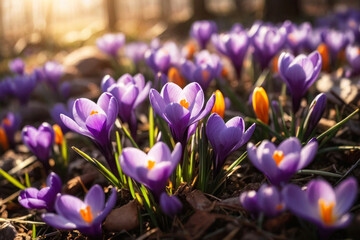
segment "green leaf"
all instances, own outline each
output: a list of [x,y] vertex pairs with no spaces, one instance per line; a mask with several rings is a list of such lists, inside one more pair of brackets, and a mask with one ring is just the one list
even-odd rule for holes
[[2,169],[0,167],[0,174],[5,178],[11,183],[15,186],[22,190],[26,188],[25,186],[16,179],[14,178]]
[[113,173],[112,173],[104,166],[99,162],[96,159],[92,158],[85,153],[79,149],[73,146],[72,149],[86,160],[92,164],[102,175],[110,181],[113,185],[118,187],[121,188],[120,182],[118,180]]
[[155,140],[154,129],[155,129],[154,122],[154,118],[153,109],[150,105],[149,110],[149,146],[151,149],[154,144]]
[[349,119],[359,112],[359,109],[356,109],[354,112],[349,115],[344,119],[336,124],[332,127],[327,130],[317,137],[318,142],[319,141],[328,136],[339,130]]

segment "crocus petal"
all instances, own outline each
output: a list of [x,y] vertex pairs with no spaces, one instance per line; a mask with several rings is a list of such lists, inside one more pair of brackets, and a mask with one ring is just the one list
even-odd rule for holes
[[318,143],[315,141],[316,142],[309,143],[301,150],[300,159],[297,169],[298,170],[305,168],[314,158],[317,152],[318,147]]
[[196,122],[202,119],[211,112],[212,109],[215,103],[215,94],[212,94],[212,95],[209,100],[208,100],[206,105],[204,109],[196,118],[191,120],[192,123]]
[[105,199],[105,197],[103,189],[98,185],[94,185],[94,186],[90,188],[90,189],[86,195],[84,201],[86,205],[90,206],[91,210],[92,213],[97,215],[100,211],[101,212],[104,207]]
[[98,105],[103,109],[107,116],[107,123],[106,128],[111,130],[112,126],[116,120],[118,113],[118,103],[116,99],[109,93],[102,93],[97,102],[97,106]]
[[103,92],[107,92],[108,88],[112,85],[115,84],[115,80],[109,75],[105,75],[102,80],[101,83],[101,88]]
[[164,115],[164,111],[166,106],[164,101],[163,99],[158,92],[154,89],[150,89],[149,98],[151,104],[153,108],[155,113],[166,120],[167,121],[165,116]]
[[57,213],[61,216],[65,217],[71,222],[77,225],[78,226],[86,226],[88,225],[83,219],[80,213],[80,209],[85,209],[86,207],[85,203],[79,199],[73,196],[69,195],[61,195],[59,194],[55,202],[55,208]]
[[95,103],[88,99],[84,98],[80,98],[75,101],[73,109],[73,116],[74,120],[78,125],[84,129],[86,129],[86,123],[85,123],[88,116],[93,112],[103,113],[104,115],[104,111]]
[[157,162],[162,160],[169,161],[170,157],[171,157],[171,153],[169,148],[166,144],[162,142],[158,142],[151,148],[147,155],[149,159],[154,161]]
[[178,103],[180,101],[179,98],[180,97],[183,90],[177,85],[177,84],[169,82],[171,83],[164,84],[166,85],[162,88],[161,95],[165,103],[168,104],[173,102],[177,102]]
[[80,134],[84,135],[93,139],[93,136],[86,130],[78,125],[74,120],[63,114],[61,114],[60,117],[65,126],[69,128],[71,130]]
[[106,131],[106,124],[107,116],[103,114],[97,113],[98,114],[94,114],[88,117],[86,121],[86,126],[89,131],[94,137],[95,141],[99,142],[102,145],[106,145],[108,141],[109,136],[106,135],[108,134]]
[[74,229],[78,228],[77,227],[77,225],[69,220],[61,216],[57,215],[53,213],[43,213],[42,216],[43,221],[49,225],[54,227],[55,228],[67,230]]
[[288,184],[282,191],[282,195],[288,209],[289,209],[297,215],[311,221],[315,221],[318,222],[318,214],[317,209],[312,206],[309,202],[307,195],[307,193],[301,190],[298,186],[292,184]]
[[354,178],[350,178],[340,183],[340,184],[335,190],[336,199],[336,203],[334,211],[335,211],[335,215],[340,216],[346,213],[351,207],[355,200],[357,193],[357,188],[358,188],[356,180]]
[[284,141],[278,146],[277,150],[282,151],[285,156],[290,153],[295,152],[300,152],[302,147],[300,142],[298,138],[294,137],[290,137]]
[[243,134],[241,141],[239,141],[239,143],[233,148],[235,149],[239,148],[243,145],[249,141],[253,134],[255,130],[256,125],[255,123],[251,125]]
[[335,193],[331,185],[327,182],[323,180],[317,179],[319,180],[314,180],[309,183],[307,188],[307,192],[309,199],[309,203],[313,206],[318,206],[318,202],[321,197],[325,202],[331,203],[329,202],[334,202],[335,204],[336,198]]
[[110,197],[108,199],[103,210],[102,211],[94,220],[94,222],[102,222],[114,207],[116,203],[117,193],[116,189],[114,188],[112,188]]
[[151,85],[151,82],[148,82],[145,86],[141,91],[137,97],[137,98],[134,104],[133,108],[135,108],[145,100],[149,93]]

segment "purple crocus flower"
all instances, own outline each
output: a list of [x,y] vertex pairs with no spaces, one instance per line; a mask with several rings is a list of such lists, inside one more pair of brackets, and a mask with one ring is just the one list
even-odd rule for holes
[[175,142],[181,142],[184,149],[187,140],[192,133],[193,135],[194,128],[189,132],[190,126],[194,126],[197,122],[209,114],[215,102],[215,95],[213,94],[208,101],[204,109],[203,110],[204,100],[204,94],[201,86],[197,83],[189,83],[183,90],[177,85],[173,83],[166,83],[162,89],[160,95],[157,90],[153,89],[150,90],[149,99],[155,113],[165,120],[168,124]]
[[38,129],[32,126],[27,125],[23,128],[22,133],[22,139],[24,143],[30,150],[43,164],[46,169],[50,168],[48,161],[50,157],[54,140],[55,135],[53,129],[51,125],[47,123],[42,123]]
[[347,213],[353,204],[357,195],[358,187],[356,180],[351,177],[340,183],[335,189],[326,181],[319,179],[312,180],[308,185],[306,191],[302,191],[300,187],[292,184],[287,185],[283,190],[283,196],[289,210],[298,216],[307,220],[317,225],[321,231],[328,234],[333,230],[346,227],[351,221],[351,214]]
[[243,61],[250,43],[250,41],[246,31],[245,31],[233,32],[219,35],[215,33],[212,37],[212,42],[218,51],[226,56],[230,58],[231,61],[237,75],[238,79],[240,79]]
[[254,55],[255,59],[259,62],[262,68],[263,69],[267,68],[271,60],[280,50],[284,46],[286,39],[286,32],[285,28],[277,28],[270,25],[262,25],[256,32],[252,39],[252,44],[254,48]]
[[346,58],[353,71],[353,75],[358,74],[360,73],[360,49],[358,46],[354,45],[348,45],[345,52],[346,54]]
[[15,142],[14,143],[14,138],[16,131],[18,131],[20,127],[21,123],[21,118],[20,114],[15,114],[11,112],[10,112],[6,114],[6,115],[2,120],[0,124],[0,128],[4,129],[4,130],[6,134],[7,140],[10,147],[13,147]]
[[332,62],[336,61],[337,54],[343,49],[350,43],[350,40],[349,36],[347,32],[340,31],[332,29],[328,29],[328,30],[323,32],[323,42],[327,45],[329,49],[331,54]]
[[145,80],[143,74],[138,74],[133,77],[129,74],[125,74],[119,78],[117,82],[112,78],[108,75],[103,78],[101,85],[102,90],[105,92],[109,92],[116,98],[118,105],[118,115],[121,121],[128,123],[133,136],[136,136],[137,122],[135,112],[135,108],[141,103],[145,100],[148,95],[151,86],[151,82],[148,82],[145,86]]
[[172,153],[169,148],[166,144],[162,142],[158,142],[153,146],[147,154],[140,150],[136,148],[131,148],[131,147],[123,149],[122,154],[119,159],[120,165],[124,173],[150,189],[158,198],[165,189],[166,184],[170,176],[175,169],[180,160],[182,153],[182,148],[180,143],[176,144]]
[[60,64],[54,61],[50,61],[45,63],[42,73],[43,73],[43,80],[44,80],[56,91],[59,84],[59,82],[63,74],[63,66]]
[[179,50],[177,46],[174,42],[169,42],[164,44],[161,48],[155,49],[148,49],[145,53],[145,60],[147,64],[153,71],[155,75],[159,72],[161,72],[167,74],[168,71],[171,66],[179,65],[178,64],[181,55]]
[[181,211],[182,207],[183,207],[181,202],[175,195],[169,196],[168,196],[166,192],[163,192],[160,196],[160,205],[163,212],[167,215],[173,218],[173,217]]
[[287,39],[287,41],[288,46],[290,47],[295,55],[297,55],[302,47],[304,47],[305,44],[308,36],[311,30],[311,24],[306,22],[298,26],[292,23],[291,22],[287,28],[288,32]]
[[217,27],[215,22],[214,21],[210,21],[204,20],[202,21],[197,21],[193,23],[191,27],[190,34],[198,43],[201,49],[205,49],[207,44],[209,41],[212,35],[213,34],[217,32]]
[[149,48],[147,44],[143,42],[134,42],[127,44],[125,47],[125,55],[130,59],[136,64],[137,64],[142,60],[144,59],[145,52],[146,52],[148,48]]
[[219,57],[215,54],[211,54],[206,50],[204,50],[195,55],[195,62],[190,61],[185,59],[181,65],[181,69],[182,75],[186,77],[190,82],[197,82],[200,84],[204,91],[208,88],[212,80],[216,78],[216,77],[220,77],[222,69],[222,65]]
[[305,94],[310,87],[316,80],[321,70],[322,64],[322,59],[320,54],[317,50],[307,56],[302,54],[297,56],[296,59],[292,54],[284,52],[280,56],[278,62],[278,67],[280,75],[282,79],[286,84],[292,96],[293,113],[297,112],[300,106],[301,99]]
[[51,109],[50,114],[55,123],[59,125],[64,133],[68,132],[70,129],[65,125],[61,119],[60,115],[63,114],[69,117],[69,118],[73,118],[73,114],[72,113],[73,107],[75,100],[71,99],[69,99],[66,105],[62,103],[59,103],[55,104],[53,108]]
[[106,54],[110,55],[111,57],[116,58],[118,54],[118,50],[125,45],[125,35],[122,33],[112,34],[108,33],[110,34],[106,34],[96,40],[96,44],[99,49]]
[[233,152],[249,141],[255,129],[255,123],[252,125],[245,131],[245,125],[244,120],[240,117],[235,117],[231,119],[225,123],[222,117],[216,113],[212,113],[209,118],[206,125],[206,135],[212,146],[216,156],[215,158],[214,169],[217,173],[223,165],[226,158],[228,156]]
[[304,148],[296,137],[291,137],[283,141],[277,148],[273,143],[265,140],[257,147],[250,142],[247,147],[248,156],[254,166],[264,174],[265,174],[270,182],[275,185],[285,183],[299,170],[307,166],[314,158],[316,154],[318,146],[317,142],[310,142]]
[[316,126],[321,118],[324,112],[326,107],[327,99],[326,94],[322,93],[319,93],[314,99],[310,105],[307,120],[306,118],[304,129],[306,129],[305,134],[305,139],[309,136]]
[[102,188],[98,185],[94,185],[87,193],[84,202],[76,197],[69,195],[58,195],[55,202],[55,209],[57,214],[53,213],[46,213],[42,214],[43,221],[54,228],[66,230],[71,230],[76,229],[85,234],[96,239],[101,239],[102,234],[101,225],[103,221],[110,212],[116,203],[116,189],[112,188],[111,194],[106,204],[105,203],[105,195]]
[[17,97],[22,105],[25,105],[28,101],[32,93],[36,86],[37,81],[35,75],[33,74],[31,75],[17,75],[12,78],[9,82],[10,92],[16,97]]
[[279,192],[278,188],[274,186],[270,186],[264,183],[257,192],[253,190],[252,191],[244,192],[240,195],[240,201],[243,207],[247,210],[255,215],[257,215],[262,212],[265,216],[272,217],[277,216],[285,210],[285,204],[280,192]]
[[21,58],[16,58],[10,62],[9,65],[10,70],[14,73],[21,75],[23,75],[25,70],[25,64]]
[[322,42],[322,36],[324,31],[327,31],[323,28],[318,28],[316,29],[311,29],[311,30],[308,35],[306,39],[305,45],[307,49],[308,49],[311,51],[315,51]]
[[60,113],[60,117],[65,126],[71,130],[91,138],[105,157],[113,173],[117,173],[117,170],[113,153],[113,151],[110,139],[110,134],[118,114],[118,104],[116,99],[111,93],[103,93],[98,99],[97,103],[85,98],[78,99],[74,102],[73,109],[73,118]]
[[52,172],[48,175],[46,182],[46,187],[43,187],[41,190],[31,187],[21,191],[18,198],[19,203],[24,207],[30,209],[45,209],[48,211],[54,211],[54,205],[57,194],[61,192],[62,183],[60,177],[56,173]]

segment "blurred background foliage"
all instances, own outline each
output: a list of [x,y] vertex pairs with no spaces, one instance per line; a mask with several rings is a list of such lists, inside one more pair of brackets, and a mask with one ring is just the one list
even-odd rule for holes
[[247,27],[257,19],[276,22],[288,19],[296,22],[313,19],[338,9],[352,7],[360,7],[360,1],[356,0],[253,0],[124,0],[63,0],[59,1],[53,0],[0,0],[0,59],[23,55],[28,55],[40,48],[55,52],[68,47],[78,47],[89,44],[94,44],[95,38],[108,31],[121,31],[127,35],[127,41],[136,40],[147,40],[157,36],[179,40],[187,38],[191,24],[194,20],[205,19],[212,19],[216,21],[221,29],[228,29],[235,22],[240,22]]

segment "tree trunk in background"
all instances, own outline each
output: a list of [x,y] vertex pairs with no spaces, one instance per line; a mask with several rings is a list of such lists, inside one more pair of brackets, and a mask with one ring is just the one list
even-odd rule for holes
[[111,31],[116,31],[117,16],[116,11],[116,4],[115,0],[106,0],[106,8],[108,24],[108,30]]
[[192,17],[194,20],[209,19],[213,18],[214,16],[207,10],[206,5],[206,0],[192,0],[193,4],[193,17]]
[[266,0],[265,2],[264,15],[265,21],[279,22],[287,19],[292,20],[298,20],[300,16],[301,12],[300,9],[300,5],[301,1],[299,0]]

